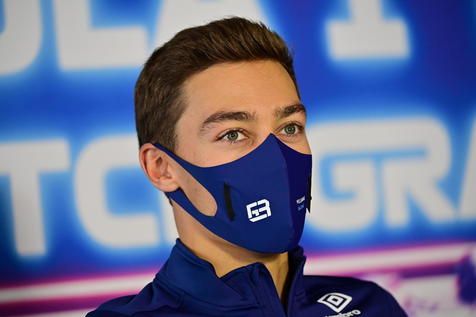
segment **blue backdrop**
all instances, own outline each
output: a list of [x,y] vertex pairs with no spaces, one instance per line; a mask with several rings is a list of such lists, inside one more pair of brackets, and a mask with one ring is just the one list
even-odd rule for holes
[[[182,0],[178,1],[36,0],[2,0],[0,10],[0,315],[44,313],[87,310],[106,298],[140,288],[143,276],[152,276],[167,257],[176,234],[171,213],[163,196],[147,182],[138,164],[133,111],[133,88],[142,64],[153,50],[182,28],[232,14],[262,20],[283,36],[295,54],[295,65],[303,101],[309,112],[308,133],[315,158],[313,205],[302,242],[310,258],[308,273],[349,274],[375,279],[391,290],[414,317],[432,311],[464,316],[474,311],[474,293],[457,287],[457,280],[469,278],[458,269],[463,265],[474,266],[476,237],[476,2],[472,0],[407,1],[379,0],[285,1]],[[97,289],[94,283],[109,280],[122,283],[108,289]],[[51,290],[51,296],[38,293],[40,288]]]

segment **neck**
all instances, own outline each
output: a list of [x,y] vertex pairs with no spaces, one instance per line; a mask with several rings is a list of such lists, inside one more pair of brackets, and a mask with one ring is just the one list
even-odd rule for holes
[[272,254],[253,252],[233,244],[215,235],[209,231],[183,210],[178,210],[175,209],[174,214],[180,239],[194,254],[212,264],[218,277],[221,277],[233,270],[253,263],[260,262],[264,264],[270,273],[279,296],[283,302],[285,299],[288,273],[289,269],[288,256],[287,252],[276,254]]

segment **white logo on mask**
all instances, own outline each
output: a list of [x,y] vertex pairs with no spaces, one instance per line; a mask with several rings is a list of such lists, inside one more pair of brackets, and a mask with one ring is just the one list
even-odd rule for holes
[[296,200],[296,202],[298,206],[297,205],[297,210],[299,211],[305,208],[305,203],[304,205],[305,197],[306,196],[302,196],[302,197]]
[[271,210],[269,205],[269,201],[265,199],[263,199],[256,202],[251,203],[247,205],[246,206],[248,217],[251,222],[255,222],[266,218],[271,216]]
[[333,293],[329,293],[323,296],[319,299],[316,301],[322,304],[326,305],[333,310],[338,313],[342,311],[351,301],[353,297],[340,293],[335,292]]

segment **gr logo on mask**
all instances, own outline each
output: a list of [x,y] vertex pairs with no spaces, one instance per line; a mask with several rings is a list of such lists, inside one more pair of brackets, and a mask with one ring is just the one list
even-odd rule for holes
[[[310,188],[312,156],[298,152],[289,147],[271,133],[257,148],[237,160],[221,165],[209,167],[200,167],[187,162],[159,144],[153,144],[159,149],[165,152],[189,173],[211,194],[217,205],[217,209],[213,216],[206,215],[198,210],[181,189],[165,193],[169,198],[173,200],[210,231],[232,243],[252,251],[267,253],[279,253],[291,250],[297,245],[302,234],[306,211],[310,206]],[[271,215],[271,205],[273,209]]]
[[[265,199],[263,199],[256,202],[251,203],[247,205],[246,206],[249,220],[252,222],[255,222],[271,216],[271,210],[269,205],[269,201]],[[258,208],[254,208],[254,207],[258,207]]]

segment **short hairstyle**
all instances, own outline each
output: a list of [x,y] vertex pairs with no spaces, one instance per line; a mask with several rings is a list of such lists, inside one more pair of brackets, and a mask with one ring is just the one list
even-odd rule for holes
[[282,65],[292,79],[299,94],[293,66],[293,59],[285,42],[276,32],[272,31],[263,24],[238,17],[233,17],[214,21],[205,25],[185,29],[176,34],[173,38],[154,51],[145,64],[135,85],[135,116],[139,147],[146,143],[158,143],[172,151],[175,151],[176,141],[175,126],[185,109],[185,102],[182,93],[183,84],[189,77],[214,65],[220,63],[265,60],[275,61]]

